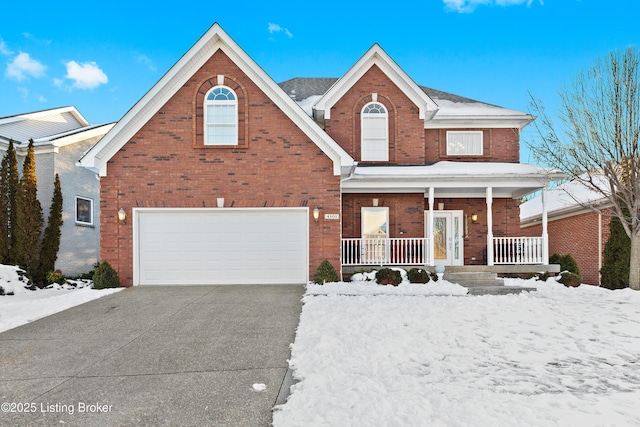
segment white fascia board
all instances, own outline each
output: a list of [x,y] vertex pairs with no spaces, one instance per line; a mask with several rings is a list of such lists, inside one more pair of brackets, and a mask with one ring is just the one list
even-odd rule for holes
[[427,129],[443,129],[441,128],[454,129],[483,128],[507,128],[512,129],[516,128],[521,130],[528,125],[534,120],[533,116],[528,115],[520,117],[504,116],[487,116],[483,117],[477,116],[462,116],[436,117],[431,120],[425,121],[424,128]]
[[315,105],[315,111],[322,111],[325,119],[330,119],[331,109],[346,93],[350,88],[354,86],[373,65],[377,65],[392,81],[395,85],[399,87],[403,92],[419,109],[419,117],[424,120],[427,116],[427,111],[436,111],[438,106],[388,55],[379,45],[375,44],[347,71],[344,76],[334,83],[331,87]]
[[[578,204],[547,212],[548,217],[548,221],[554,221],[570,217],[587,213],[595,213],[593,209],[601,210],[609,208],[613,206],[606,197],[600,200],[592,203],[594,209],[588,207]],[[541,212],[525,218],[521,218],[521,226],[531,226],[540,223],[542,216]]]
[[290,118],[297,124],[300,128],[334,163],[334,175],[340,176],[342,167],[353,165],[355,160],[334,141],[288,96],[284,92],[216,23],[196,43],[134,106],[99,143],[87,152],[80,161],[81,165],[98,172],[102,177],[107,175],[107,163],[157,112],[192,76],[200,68],[220,49]]
[[36,119],[40,117],[49,116],[53,114],[61,114],[69,112],[84,126],[88,126],[89,122],[82,115],[75,106],[68,106],[66,107],[61,107],[40,111],[30,113],[26,113],[4,118],[0,118],[0,125],[5,124],[27,120]]

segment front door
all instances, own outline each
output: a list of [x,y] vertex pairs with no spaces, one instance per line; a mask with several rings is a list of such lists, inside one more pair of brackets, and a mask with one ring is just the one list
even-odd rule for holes
[[[463,224],[463,211],[434,211],[434,225],[433,229],[434,249],[434,256],[435,264],[450,265],[464,265],[464,257],[463,252],[464,246],[462,230]],[[428,238],[427,232],[428,228],[428,211],[425,211],[425,234]]]

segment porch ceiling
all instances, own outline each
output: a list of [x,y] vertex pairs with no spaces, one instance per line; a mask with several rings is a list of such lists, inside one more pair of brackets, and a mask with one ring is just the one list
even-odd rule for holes
[[342,181],[342,193],[427,193],[432,186],[436,197],[468,198],[485,197],[487,186],[492,188],[494,197],[506,198],[507,197],[516,199],[545,187],[552,181],[565,178],[566,174],[559,171],[526,164],[514,163],[439,162],[433,165],[419,166],[357,166],[351,175]]

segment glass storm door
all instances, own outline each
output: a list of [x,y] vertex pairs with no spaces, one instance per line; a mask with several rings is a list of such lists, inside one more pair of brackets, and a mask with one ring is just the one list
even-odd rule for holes
[[389,229],[388,225],[389,219],[389,207],[363,207],[361,212],[362,224],[362,262],[368,264],[382,264],[386,262],[388,258],[388,245]]
[[[434,211],[434,229],[433,233],[434,245],[434,256],[435,264],[452,265],[463,265],[464,261],[463,250],[462,220],[463,218],[462,211]],[[428,229],[428,212],[425,212],[425,229]]]

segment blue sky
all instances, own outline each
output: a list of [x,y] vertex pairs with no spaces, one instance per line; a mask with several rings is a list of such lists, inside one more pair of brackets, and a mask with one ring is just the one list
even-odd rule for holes
[[[529,91],[552,109],[558,104],[557,91],[577,73],[611,51],[633,46],[640,48],[640,32],[637,21],[640,5],[636,0],[426,0],[404,7],[392,7],[393,2],[373,0],[356,6],[344,1],[296,2],[294,6],[275,2],[217,2],[193,0],[184,4],[117,0],[106,2],[68,1],[63,3],[37,0],[28,5],[13,1],[3,7],[4,18],[0,24],[0,116],[74,104],[91,123],[117,122],[214,23],[218,22],[243,49],[277,82],[296,77],[340,77],[376,42],[419,84],[517,110],[528,111]],[[523,152],[522,161],[531,161],[527,152]]]

